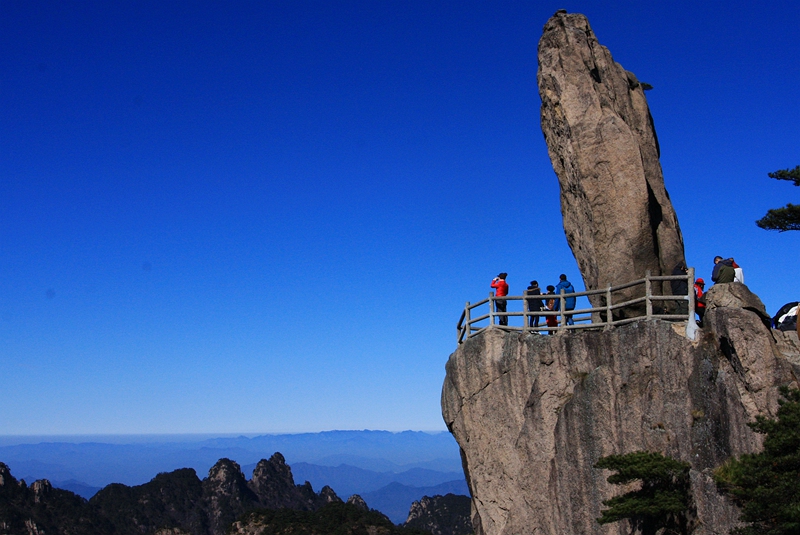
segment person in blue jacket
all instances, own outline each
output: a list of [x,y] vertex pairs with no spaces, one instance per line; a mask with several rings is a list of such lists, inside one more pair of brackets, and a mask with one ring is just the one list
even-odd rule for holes
[[[567,280],[567,276],[564,274],[560,274],[560,282],[556,285],[555,290],[556,295],[560,294],[563,288],[565,294],[570,294],[575,292],[573,285]],[[566,297],[564,300],[565,311],[574,310],[576,305],[576,297]],[[566,322],[567,325],[574,325],[572,314],[565,314]],[[555,310],[560,310],[560,299],[555,299]]]

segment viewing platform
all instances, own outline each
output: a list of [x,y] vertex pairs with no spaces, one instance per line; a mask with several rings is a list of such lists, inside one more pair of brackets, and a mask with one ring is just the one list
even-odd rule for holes
[[[485,299],[473,304],[467,302],[457,324],[458,343],[477,335],[490,326],[509,331],[549,333],[591,329],[604,329],[631,323],[639,320],[660,319],[686,323],[687,338],[694,339],[697,328],[694,318],[695,313],[694,284],[695,268],[688,268],[687,275],[664,275],[654,276],[647,272],[644,278],[616,286],[580,292],[553,294],[506,296],[498,297],[491,294]],[[542,301],[545,305],[550,298],[557,300],[558,310],[529,310],[529,301]],[[688,290],[686,294],[672,295],[670,283],[674,281],[686,281]],[[507,312],[496,312],[495,301],[507,301]],[[576,309],[565,310],[566,298],[576,297]],[[557,326],[546,326],[546,319],[553,316],[557,317]],[[529,326],[531,318],[539,318],[539,326]],[[498,320],[502,317],[508,318],[509,325],[501,325]],[[567,325],[568,316],[572,317],[573,324]],[[642,294],[638,297],[627,298],[632,294]],[[577,308],[582,304],[588,305],[583,308]]]

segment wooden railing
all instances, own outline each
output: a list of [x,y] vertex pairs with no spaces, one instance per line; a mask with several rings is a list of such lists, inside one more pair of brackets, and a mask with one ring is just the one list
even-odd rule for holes
[[[478,334],[491,325],[505,330],[550,333],[561,331],[592,329],[603,329],[645,319],[660,319],[687,322],[686,331],[687,338],[694,339],[697,328],[694,318],[695,309],[694,292],[694,268],[689,268],[687,275],[671,275],[651,276],[648,270],[644,278],[620,285],[606,288],[572,293],[548,294],[497,297],[490,293],[488,298],[473,304],[467,302],[457,324],[458,343]],[[687,295],[662,295],[653,292],[653,283],[673,281],[686,280],[688,289]],[[546,301],[550,299],[559,299],[558,310],[528,310],[528,300]],[[565,310],[566,298],[587,298],[602,305]],[[613,303],[615,297],[619,298],[622,290],[644,285],[644,296]],[[543,324],[548,316],[557,316],[558,322],[557,327],[549,327],[545,324],[537,327],[529,326],[529,318],[539,317]],[[496,312],[495,300],[507,301],[507,309],[512,308],[514,303],[521,302],[521,311]],[[500,317],[511,318],[522,318],[522,325],[500,325],[498,321]],[[644,303],[644,312],[631,316],[620,312],[642,309]],[[657,306],[666,302],[677,303],[672,306]],[[566,324],[569,315],[575,324]],[[683,307],[679,304],[685,302],[689,306]]]

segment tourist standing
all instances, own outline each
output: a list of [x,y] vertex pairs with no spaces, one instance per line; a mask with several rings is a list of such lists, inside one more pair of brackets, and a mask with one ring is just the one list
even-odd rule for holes
[[[560,274],[560,282],[555,287],[555,293],[560,295],[562,288],[565,294],[571,294],[575,292],[573,285],[567,280],[567,276],[564,274]],[[576,298],[573,296],[564,298],[564,305],[565,311],[575,310]],[[566,322],[567,325],[574,325],[572,314],[565,314]],[[560,298],[556,302],[556,306],[555,310],[560,310]]]
[[[688,280],[687,276],[688,270],[684,262],[679,262],[672,271],[671,276],[681,276],[684,278],[672,280],[670,282],[671,289],[674,296],[684,296],[688,298]],[[688,301],[677,301],[677,314],[688,314]]]
[[[491,287],[495,289],[495,297],[503,297],[508,295],[508,284],[506,283],[507,273],[503,272],[492,280]],[[495,312],[504,314],[499,317],[499,325],[508,326],[508,318],[505,314],[507,309],[507,300],[500,300],[494,299],[495,307]]]
[[[533,299],[529,298],[526,299],[529,312],[539,313],[544,307],[542,299]],[[526,296],[535,296],[542,295],[537,281],[533,280],[525,291]],[[538,327],[540,316],[536,315],[530,315],[528,318],[528,323],[529,327]]]

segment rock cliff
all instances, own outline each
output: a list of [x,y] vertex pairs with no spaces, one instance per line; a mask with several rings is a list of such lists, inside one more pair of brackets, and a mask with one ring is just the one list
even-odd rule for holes
[[[537,78],[541,100],[541,124],[551,161],[560,184],[562,216],[566,236],[581,271],[587,289],[603,288],[642,278],[648,269],[653,275],[669,275],[677,264],[684,261],[684,246],[676,215],[665,187],[659,159],[660,153],[653,122],[641,83],[613,59],[607,48],[601,46],[584,15],[559,11],[546,23],[538,48],[539,69]],[[627,298],[639,297],[640,289],[631,289]]]
[[705,327],[693,342],[682,335],[686,326],[657,320],[643,321],[603,331],[553,335],[509,333],[492,328],[460,345],[447,362],[442,404],[444,420],[460,445],[464,468],[472,494],[473,524],[478,535],[544,534],[629,534],[626,522],[602,526],[597,523],[603,501],[621,492],[605,481],[609,473],[592,467],[601,456],[644,450],[659,452],[691,463],[691,492],[696,510],[695,535],[727,534],[738,518],[738,510],[717,491],[709,473],[730,456],[760,450],[761,438],[746,425],[758,414],[775,415],[779,385],[797,385],[800,374],[800,345],[795,334],[770,330],[763,321],[766,314],[758,298],[741,284],[717,285],[709,291]]

